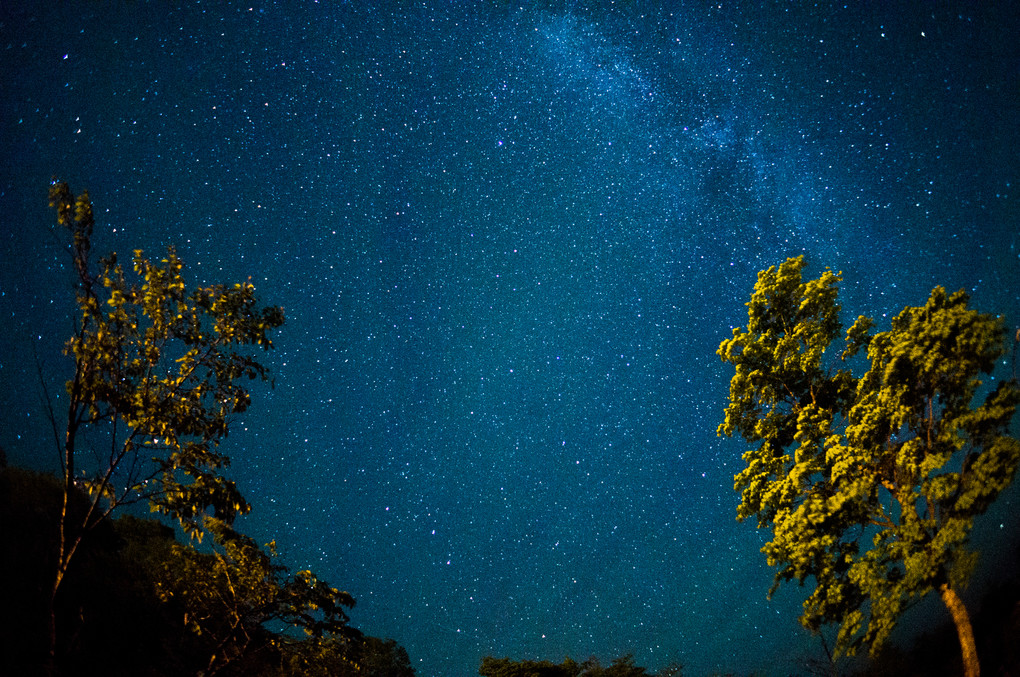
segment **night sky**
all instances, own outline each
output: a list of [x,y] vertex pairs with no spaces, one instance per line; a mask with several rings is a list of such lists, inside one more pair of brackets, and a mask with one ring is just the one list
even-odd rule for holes
[[[1020,24],[1015,3],[885,3],[745,9],[759,3],[543,3],[541,8],[504,2],[256,2],[217,2],[0,2],[0,442],[13,462],[51,470],[57,464],[34,359],[54,394],[70,373],[59,348],[71,329],[72,280],[45,193],[53,175],[91,193],[99,223],[95,249],[160,253],[175,243],[192,284],[253,280],[263,302],[284,305],[287,319],[268,358],[277,386],[256,388],[254,403],[225,442],[233,476],[255,508],[242,527],[262,542],[275,538],[288,565],[312,570],[357,597],[353,625],[405,645],[420,676],[467,677],[485,654],[525,659],[633,655],[652,670],[680,658],[694,675],[715,669],[790,672],[823,650],[795,621],[805,592],[792,586],[766,601],[770,577],[753,523],[735,522],[742,441],[717,438],[731,373],[714,352],[745,315],[757,271],[803,253],[814,276],[827,267],[843,271],[844,324],[863,312],[887,321],[906,304],[922,304],[935,284],[971,292],[977,308],[1020,320],[1020,117]],[[981,535],[994,551],[1010,540],[1019,502],[1015,490],[986,518]]]

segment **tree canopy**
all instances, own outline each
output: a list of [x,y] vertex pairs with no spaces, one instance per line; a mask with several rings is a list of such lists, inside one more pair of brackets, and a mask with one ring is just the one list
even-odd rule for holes
[[[560,665],[547,660],[538,661],[530,660],[515,661],[508,658],[495,658],[490,656],[484,657],[478,672],[483,677],[651,677],[646,669],[635,665],[630,654],[613,660],[609,666],[604,666],[594,657],[579,663],[568,657]],[[681,669],[679,664],[673,664],[670,674],[679,676]]]
[[[769,565],[779,567],[770,595],[782,581],[814,579],[817,585],[805,603],[801,622],[814,632],[827,623],[838,623],[837,651],[852,653],[861,647],[880,648],[909,604],[937,589],[956,623],[967,669],[976,675],[977,659],[966,610],[957,593],[967,582],[977,559],[967,542],[974,521],[1012,481],[1020,461],[1020,442],[1009,435],[1020,392],[1014,379],[983,382],[1007,348],[1003,320],[971,309],[966,292],[949,293],[937,286],[923,306],[904,308],[884,332],[874,333],[875,320],[861,315],[842,336],[837,286],[842,276],[826,269],[817,279],[803,281],[803,256],[760,272],[748,306],[748,321],[719,345],[718,356],[735,367],[720,435],[738,435],[754,447],[742,454],[747,467],[735,477],[735,489],[742,494],[737,519],[756,518],[759,528],[770,528],[773,538],[762,548]],[[868,370],[857,378],[851,366],[863,361]],[[840,337],[839,355],[829,352]]]
[[[367,637],[349,626],[337,602],[352,601],[349,595],[331,589],[308,572],[288,573],[268,547],[259,547],[247,537],[220,524],[199,548],[193,540],[179,540],[174,530],[157,520],[139,518],[129,513],[101,522],[83,541],[58,596],[59,617],[64,631],[55,673],[77,675],[87,664],[90,673],[124,675],[252,675],[344,677],[414,677],[406,651],[392,640]],[[0,461],[0,525],[4,546],[0,551],[0,594],[10,621],[0,635],[0,674],[40,674],[45,653],[44,602],[53,572],[62,489],[56,477],[5,466]],[[77,489],[70,502],[76,514],[88,508],[88,497]]]
[[[68,400],[62,459],[66,483],[83,485],[95,499],[96,512],[107,514],[122,503],[146,499],[154,509],[178,520],[191,536],[201,535],[201,517],[210,509],[227,523],[250,509],[233,482],[220,472],[230,461],[217,447],[228,432],[229,417],[246,411],[252,401],[245,380],[268,379],[268,370],[245,349],[250,346],[267,350],[272,347],[271,333],[285,321],[281,307],[259,307],[251,282],[188,288],[183,275],[184,265],[171,246],[162,260],[154,262],[135,249],[131,266],[135,279],[129,279],[115,252],[100,260],[97,272],[91,256],[94,216],[87,191],[74,198],[67,184],[55,181],[48,191],[60,225],[71,233],[70,251],[76,278],[77,322],[64,351],[73,359],[73,374],[66,384]],[[105,450],[95,467],[82,467],[77,454],[80,435],[87,427],[93,435],[102,427]]]
[[[208,550],[201,553],[189,544],[163,543],[161,559],[146,574],[162,600],[182,613],[184,628],[209,646],[205,675],[247,660],[249,648],[270,646],[305,667],[334,658],[349,666],[347,645],[362,636],[350,627],[344,608],[353,606],[355,599],[304,570],[291,575],[275,561],[275,544],[264,547],[232,528],[235,518],[251,509],[234,482],[223,473],[230,459],[218,449],[233,417],[247,410],[252,401],[246,381],[270,379],[268,370],[251,352],[272,348],[271,333],[283,324],[283,310],[276,306],[259,307],[251,282],[188,288],[183,275],[184,265],[171,247],[158,263],[135,251],[129,273],[113,253],[99,261],[97,271],[92,258],[93,208],[87,192],[74,197],[66,183],[53,182],[48,194],[59,225],[67,230],[76,290],[76,322],[65,348],[74,368],[66,384],[67,409],[63,439],[59,440],[57,415],[49,409],[60,452],[62,496],[54,571],[48,603],[49,671],[57,671],[59,592],[82,542],[121,506],[146,501],[151,509],[176,520],[191,538],[212,537]],[[304,630],[311,640],[302,642],[269,629],[273,625]]]
[[[328,585],[306,569],[290,575],[285,567],[275,562],[276,551],[274,542],[263,549],[254,540],[215,518],[207,518],[206,527],[216,543],[210,552],[200,552],[189,545],[175,542],[164,543],[159,555],[147,558],[149,574],[162,601],[180,607],[188,631],[212,646],[204,673],[213,675],[220,667],[251,653],[250,649],[270,649],[300,657],[313,652],[303,663],[323,660],[321,643],[339,643],[335,652],[342,656],[349,654],[345,646],[361,639],[361,633],[349,627],[344,607],[354,607],[354,597]],[[302,630],[308,638],[298,653],[293,636],[269,631],[274,623]]]

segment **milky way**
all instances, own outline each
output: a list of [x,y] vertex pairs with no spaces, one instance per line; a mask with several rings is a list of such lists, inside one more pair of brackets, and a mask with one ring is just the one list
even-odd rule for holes
[[[253,280],[263,301],[284,305],[288,319],[270,359],[277,387],[261,392],[230,435],[231,472],[255,508],[243,527],[260,539],[275,538],[290,565],[309,568],[357,597],[354,625],[405,645],[420,675],[472,675],[483,655],[541,658],[634,655],[637,663],[654,669],[680,658],[696,674],[714,669],[795,671],[823,650],[795,621],[804,592],[793,587],[765,600],[770,578],[753,524],[736,523],[733,476],[740,468],[741,443],[716,437],[729,377],[713,351],[744,315],[757,270],[804,253],[812,271],[843,270],[844,320],[921,303],[935,284],[968,289],[980,309],[1020,318],[1016,183],[1020,178],[1020,53],[1017,17],[1007,10],[958,13],[877,2],[864,9],[748,10],[726,3],[528,8],[502,3],[233,3],[88,3],[0,9],[3,161],[0,165],[0,375],[1,443],[15,463],[54,467],[33,353],[56,393],[67,372],[58,350],[69,329],[70,281],[44,198],[51,175],[91,192],[101,226],[97,250],[177,247],[194,282]],[[1001,514],[1016,514],[1016,492],[1002,499]],[[1005,538],[991,514],[983,538]]]

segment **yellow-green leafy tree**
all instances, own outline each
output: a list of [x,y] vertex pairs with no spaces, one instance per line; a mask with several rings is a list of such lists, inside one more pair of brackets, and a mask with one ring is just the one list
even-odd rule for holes
[[[755,517],[759,528],[771,529],[772,538],[762,549],[770,566],[778,568],[770,596],[782,581],[814,579],[815,589],[805,602],[801,623],[814,632],[826,623],[838,623],[837,652],[851,654],[864,646],[876,652],[908,605],[937,590],[957,627],[966,675],[976,676],[980,669],[969,615],[959,595],[976,565],[977,554],[967,546],[973,522],[1013,480],[1020,458],[1020,443],[1009,434],[1020,395],[1015,379],[983,383],[1007,348],[1003,321],[969,308],[968,294],[935,287],[924,306],[906,308],[893,319],[889,330],[874,334],[875,321],[861,315],[843,336],[837,286],[842,277],[826,269],[817,279],[803,280],[804,259],[798,256],[760,273],[748,306],[748,322],[720,344],[718,355],[735,368],[720,435],[740,436],[753,447],[742,455],[747,467],[735,477],[735,489],[741,493],[738,520]],[[853,363],[868,369],[858,378],[852,374]]]
[[[281,307],[259,307],[251,283],[187,288],[182,263],[171,247],[165,258],[155,263],[136,250],[127,272],[113,253],[99,262],[97,270],[91,256],[94,216],[88,193],[74,196],[67,184],[54,181],[48,193],[60,227],[67,230],[76,286],[76,314],[73,333],[64,350],[73,362],[73,372],[66,384],[66,422],[61,436],[57,416],[51,415],[60,450],[64,499],[49,614],[49,649],[51,665],[56,653],[58,632],[54,601],[82,539],[116,508],[143,500],[154,510],[179,521],[188,534],[201,537],[205,517],[211,514],[227,525],[250,508],[234,483],[221,474],[230,459],[218,450],[233,416],[247,410],[251,400],[246,382],[268,379],[268,371],[251,353],[252,349],[271,349],[271,333],[284,322]],[[82,515],[68,507],[76,488],[86,491],[90,503]]]
[[[214,517],[205,517],[205,529],[212,536],[213,546],[208,552],[200,552],[188,544],[165,541],[156,556],[146,559],[159,599],[182,614],[185,628],[200,649],[191,653],[208,657],[200,672],[208,676],[223,674],[265,674],[273,658],[287,662],[293,674],[316,674],[316,670],[328,664],[328,675],[357,671],[357,664],[348,657],[359,652],[362,634],[349,626],[345,609],[355,605],[352,595],[332,587],[307,570],[290,574],[284,566],[277,564],[275,542],[262,548],[252,539]],[[303,638],[273,631],[273,624],[303,630]]]

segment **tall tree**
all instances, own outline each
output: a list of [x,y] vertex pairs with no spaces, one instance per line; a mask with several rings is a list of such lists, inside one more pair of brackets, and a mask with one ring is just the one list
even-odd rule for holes
[[[249,348],[271,349],[270,333],[284,322],[281,307],[258,307],[253,286],[249,282],[187,289],[182,273],[183,265],[172,248],[160,262],[152,262],[136,249],[132,260],[133,282],[112,253],[95,267],[91,256],[94,215],[87,192],[74,197],[66,183],[54,182],[49,189],[50,205],[56,209],[58,224],[70,233],[70,253],[75,275],[77,315],[73,334],[64,350],[73,360],[73,374],[66,384],[66,419],[61,440],[56,415],[51,416],[60,452],[63,483],[63,507],[59,527],[59,545],[50,599],[49,628],[49,658],[53,664],[57,647],[55,599],[83,537],[119,506],[146,500],[152,509],[178,520],[189,534],[200,537],[209,510],[226,525],[250,509],[240,492],[221,472],[230,461],[217,447],[227,434],[231,417],[248,409],[251,399],[244,381],[268,378],[268,370],[250,354]],[[69,509],[76,488],[86,489],[90,502],[84,512]]]
[[[863,646],[877,651],[909,605],[937,589],[957,628],[966,675],[978,676],[979,666],[969,615],[958,593],[971,575],[978,555],[967,547],[972,524],[1012,481],[1020,461],[1020,443],[1008,434],[1020,396],[1015,379],[999,380],[994,388],[982,384],[1006,349],[1003,321],[969,308],[968,294],[936,287],[923,307],[907,307],[893,319],[889,331],[873,334],[874,320],[861,315],[846,333],[839,359],[827,352],[841,333],[837,284],[842,277],[827,270],[817,279],[802,281],[803,256],[760,272],[748,306],[748,322],[720,344],[718,356],[735,367],[720,435],[738,435],[754,447],[742,455],[747,467],[735,477],[735,489],[741,493],[738,520],[756,516],[759,528],[771,528],[772,538],[762,549],[770,566],[779,567],[770,594],[784,581],[814,578],[817,586],[805,602],[801,623],[814,632],[826,623],[838,623],[837,652],[851,654]],[[868,370],[857,379],[850,368],[864,348]]]

